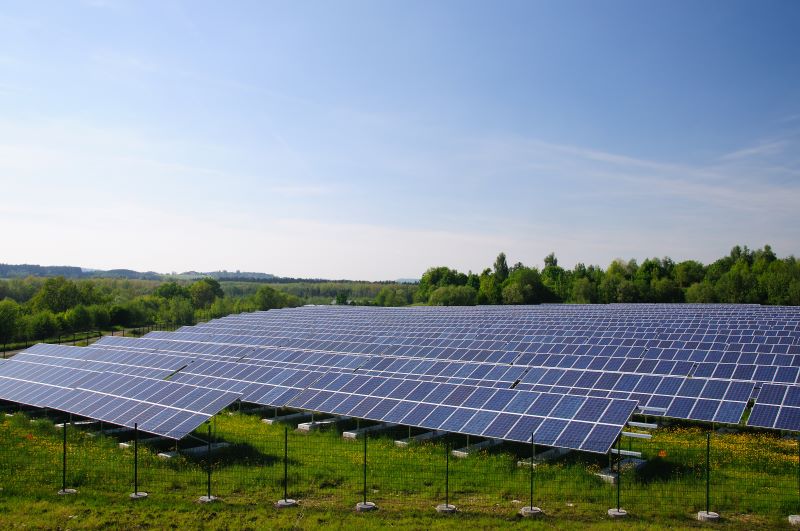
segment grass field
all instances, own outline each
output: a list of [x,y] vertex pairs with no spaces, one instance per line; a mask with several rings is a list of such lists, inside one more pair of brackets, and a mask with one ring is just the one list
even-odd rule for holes
[[[609,520],[605,511],[616,504],[616,487],[602,481],[594,473],[608,465],[608,457],[573,452],[561,459],[536,466],[534,501],[547,515],[536,522],[520,519],[515,513],[529,501],[530,469],[517,466],[517,457],[530,455],[526,445],[504,445],[465,459],[450,459],[449,487],[450,501],[459,507],[459,514],[439,517],[433,508],[445,498],[445,444],[463,445],[464,436],[403,449],[394,446],[392,434],[368,439],[368,499],[379,504],[379,512],[358,515],[353,509],[362,496],[363,441],[345,441],[335,432],[300,434],[289,430],[289,496],[301,500],[299,508],[278,510],[271,505],[283,496],[283,427],[263,425],[256,416],[233,412],[216,417],[214,437],[232,444],[214,458],[211,492],[222,500],[205,506],[196,501],[206,490],[206,461],[182,457],[164,461],[155,455],[170,443],[140,445],[139,484],[151,497],[134,503],[127,496],[133,489],[133,452],[118,448],[119,438],[90,436],[90,428],[69,430],[67,486],[79,489],[77,496],[61,497],[55,494],[61,485],[61,431],[48,420],[33,420],[22,414],[2,418],[0,439],[0,528],[153,528],[263,529],[272,528],[401,528],[405,529],[452,528],[570,528],[581,527],[641,529],[702,526],[693,519],[697,510],[705,509],[706,435],[697,428],[672,427],[656,431],[652,440],[631,440],[631,450],[641,450],[649,462],[638,470],[623,466],[621,504],[632,516],[623,524]],[[723,514],[722,526],[741,529],[788,527],[787,516],[798,511],[797,442],[768,434],[741,433],[713,435],[711,450],[711,510]],[[200,444],[184,439],[182,447]]]

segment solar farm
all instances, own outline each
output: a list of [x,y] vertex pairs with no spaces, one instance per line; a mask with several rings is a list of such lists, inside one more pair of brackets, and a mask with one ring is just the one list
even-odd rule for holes
[[[87,347],[38,344],[0,364],[0,399],[5,402],[4,443],[18,445],[29,460],[3,455],[1,503],[25,490],[14,479],[40,481],[44,492],[79,492],[62,503],[72,503],[96,489],[101,496],[139,494],[141,484],[155,498],[221,500],[215,510],[245,498],[270,507],[277,499],[291,510],[355,512],[352,506],[418,518],[443,518],[433,508],[457,518],[489,518],[478,525],[495,525],[518,514],[591,521],[616,517],[659,518],[658,511],[668,513],[671,525],[686,525],[699,512],[741,527],[784,525],[800,508],[797,432],[800,427],[800,308],[748,305],[545,305],[541,306],[372,308],[366,307],[308,307],[233,315],[170,332],[158,331],[139,337],[108,336]],[[126,465],[132,460],[116,447],[134,441],[134,481]],[[26,438],[51,442],[48,452],[24,443]],[[339,486],[347,503],[325,490]],[[757,515],[744,520],[732,513]],[[274,510],[276,519],[288,512]]]

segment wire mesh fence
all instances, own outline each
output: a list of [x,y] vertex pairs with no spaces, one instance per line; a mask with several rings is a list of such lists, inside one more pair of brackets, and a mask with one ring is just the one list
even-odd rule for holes
[[401,447],[395,441],[422,432],[399,426],[360,434],[355,440],[343,438],[341,431],[365,427],[349,419],[325,430],[302,434],[292,425],[262,423],[259,416],[242,412],[223,413],[182,441],[178,442],[93,423],[69,423],[69,416],[39,411],[2,417],[0,429],[0,498],[55,500],[59,489],[77,489],[77,496],[95,498],[106,504],[124,504],[135,491],[148,492],[148,498],[190,503],[210,494],[224,505],[256,504],[262,507],[286,498],[299,500],[305,511],[353,511],[358,502],[373,502],[383,512],[432,512],[437,505],[452,504],[461,512],[508,518],[527,505],[541,508],[547,517],[582,520],[606,516],[606,510],[619,507],[641,521],[689,522],[699,510],[716,512],[729,521],[784,522],[788,515],[800,513],[799,443],[796,439],[758,432],[722,433],[691,427],[667,427],[654,431],[651,438],[622,437],[613,453],[605,455],[558,451],[524,444],[487,445],[460,459],[451,452],[483,441],[450,434]]

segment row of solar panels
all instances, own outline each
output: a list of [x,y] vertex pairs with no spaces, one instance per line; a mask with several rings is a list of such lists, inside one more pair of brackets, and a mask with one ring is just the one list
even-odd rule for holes
[[[186,436],[212,416],[238,399],[239,395],[232,393],[156,379],[67,366],[26,361],[22,353],[0,366],[0,399],[42,408],[48,408],[132,428],[136,426],[143,431],[178,440]],[[90,361],[85,366],[92,366]]]
[[[341,328],[360,318],[362,327],[368,327],[376,310],[303,309],[234,316],[197,328],[190,328],[174,334],[154,333],[142,339],[106,338],[83,355],[69,355],[40,345],[20,356],[17,363],[81,371],[80,364],[91,364],[96,372],[115,373],[121,378],[137,374],[162,379],[170,371],[170,384],[193,384],[196,388],[232,392],[244,400],[277,407],[284,406],[514,440],[531,429],[537,442],[597,451],[600,446],[614,442],[605,435],[618,434],[623,424],[610,424],[609,412],[628,418],[634,405],[674,417],[737,423],[754,388],[753,383],[657,375],[636,375],[616,368],[583,366],[578,360],[626,360],[605,356],[548,354],[539,360],[559,363],[555,367],[511,366],[502,362],[442,361],[418,358],[413,350],[402,356],[373,353],[353,354],[332,349],[351,348],[346,342],[327,341],[321,346],[332,350],[322,352],[285,348],[264,349],[246,342],[252,335],[247,327],[263,321],[281,321],[287,314],[297,321],[314,321],[314,327]],[[794,405],[763,403],[759,398],[751,416],[751,424],[790,430]],[[226,334],[197,334],[196,329],[215,329],[223,321]],[[470,403],[449,404],[461,393],[469,393]],[[352,378],[340,388],[329,388],[319,382],[340,381]],[[279,342],[294,334],[289,327],[277,331]],[[530,409],[516,410],[524,399],[511,397],[531,397]],[[305,317],[308,312],[325,316],[323,320]],[[578,401],[595,405],[571,409]],[[445,314],[429,309],[422,313],[432,316]],[[3,375],[6,365],[0,367],[0,385]],[[263,329],[260,336],[273,340]],[[553,410],[543,406],[553,400]],[[380,314],[388,322],[391,316]],[[565,360],[572,362],[565,370]],[[777,373],[784,367],[773,367]]]
[[[729,423],[738,423],[753,392],[755,383],[751,382],[634,374],[621,372],[613,372],[514,367],[498,365],[467,363],[451,363],[451,370],[426,379],[445,385],[478,385],[536,391],[598,397],[636,400],[640,406],[659,411],[670,417]],[[395,381],[410,379],[425,381],[426,371],[414,372],[414,367],[407,368],[410,372],[403,374],[388,371],[386,366],[381,367],[381,362],[390,361],[374,357],[363,357],[357,372],[361,374],[388,377]],[[209,366],[193,365],[181,372],[178,378],[194,373],[235,380],[245,378],[241,363],[208,362]],[[126,340],[107,338],[109,344],[146,344],[148,340]],[[402,360],[406,365],[428,363],[424,360]],[[199,376],[190,381],[195,384],[210,385]],[[289,355],[272,362],[285,365]],[[249,363],[268,363],[269,360],[248,359]],[[169,347],[170,341],[158,340],[162,348]],[[470,378],[481,368],[483,372],[480,378]],[[311,360],[306,358],[304,366],[311,366]],[[354,368],[349,363],[339,369]],[[205,345],[195,343],[198,351]],[[321,371],[329,367],[315,366]]]
[[[466,370],[474,366],[466,362],[521,367],[541,367],[599,371],[731,379],[761,382],[796,383],[800,380],[800,355],[748,355],[744,353],[716,356],[698,351],[684,359],[683,353],[658,353],[673,356],[669,359],[642,357],[632,358],[585,354],[547,354],[525,355],[481,351],[475,350],[476,356],[427,359],[426,353],[416,348],[408,351],[368,352],[353,354],[350,366],[355,366],[367,357],[380,360],[384,365],[380,370],[391,372],[402,372],[439,374],[435,370],[445,370],[449,361],[465,362],[451,365]],[[174,333],[155,332],[145,338],[154,342],[152,347],[177,352],[196,349],[198,344],[214,344],[216,347],[204,347],[209,354],[217,352],[234,352],[244,358],[255,359],[272,356],[276,351],[293,352],[290,348],[264,348],[246,343],[247,336],[219,336],[199,335],[185,330]],[[341,346],[322,345],[313,350],[350,353],[356,349],[349,345],[345,344]],[[520,377],[524,369],[511,370],[507,366],[504,370]],[[372,369],[370,362],[358,365],[365,369]],[[406,358],[413,358],[414,362],[402,361]],[[485,365],[476,365],[486,371]],[[733,358],[740,362],[727,362]],[[474,359],[481,354],[486,354],[479,359]]]
[[[164,425],[153,423],[163,419],[143,420],[141,407],[115,407],[125,400],[137,400],[147,396],[147,389],[134,395],[125,383],[135,381],[138,389],[146,387],[142,382],[151,382],[156,385],[181,386],[180,390],[215,390],[225,396],[241,397],[245,401],[278,407],[291,407],[423,427],[518,441],[529,441],[532,435],[537,443],[604,453],[613,443],[636,405],[633,401],[586,398],[508,390],[511,396],[493,397],[492,389],[466,386],[442,386],[429,382],[413,382],[376,377],[333,374],[358,379],[333,388],[329,382],[326,389],[317,389],[311,382],[327,382],[325,374],[307,370],[255,367],[240,363],[195,360],[172,375],[169,382],[131,377],[126,371],[172,363],[172,368],[186,361],[173,356],[140,352],[135,365],[130,363],[129,353],[110,350],[103,357],[102,348],[77,348],[51,345],[37,347],[20,355],[7,365],[0,368],[0,398],[43,407],[48,407],[128,426],[130,418],[139,418],[141,430],[172,436],[187,434],[196,416],[178,416]],[[118,360],[117,373],[103,372],[98,380],[89,380],[89,390],[83,380],[76,382],[68,379],[86,371],[76,366],[82,362],[90,368],[100,361],[107,370],[112,359]],[[61,384],[58,390],[46,389],[44,401],[32,401],[30,396],[16,391],[37,387],[55,387],[54,380]],[[471,397],[469,401],[455,406],[440,402],[457,388],[460,394]],[[110,402],[80,400],[74,393],[98,393]],[[173,393],[162,392],[150,398],[157,400],[177,399]],[[506,403],[517,397],[513,409],[505,410]],[[3,385],[5,381],[13,381],[16,388]],[[49,383],[34,382],[37,377]],[[83,355],[74,351],[92,351]],[[224,367],[228,373],[217,374]]]

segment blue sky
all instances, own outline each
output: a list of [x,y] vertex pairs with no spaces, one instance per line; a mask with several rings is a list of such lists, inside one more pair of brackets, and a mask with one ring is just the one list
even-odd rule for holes
[[429,266],[444,265],[480,272],[502,249],[511,260],[538,266],[551,250],[569,268],[578,261],[606,265],[613,259],[658,256],[709,261],[727,253],[734,244],[771,245],[781,256],[800,252],[800,4],[792,1],[552,2],[200,2],[89,0],[0,3],[0,261],[164,271],[238,269],[292,276],[373,279],[417,277]]

